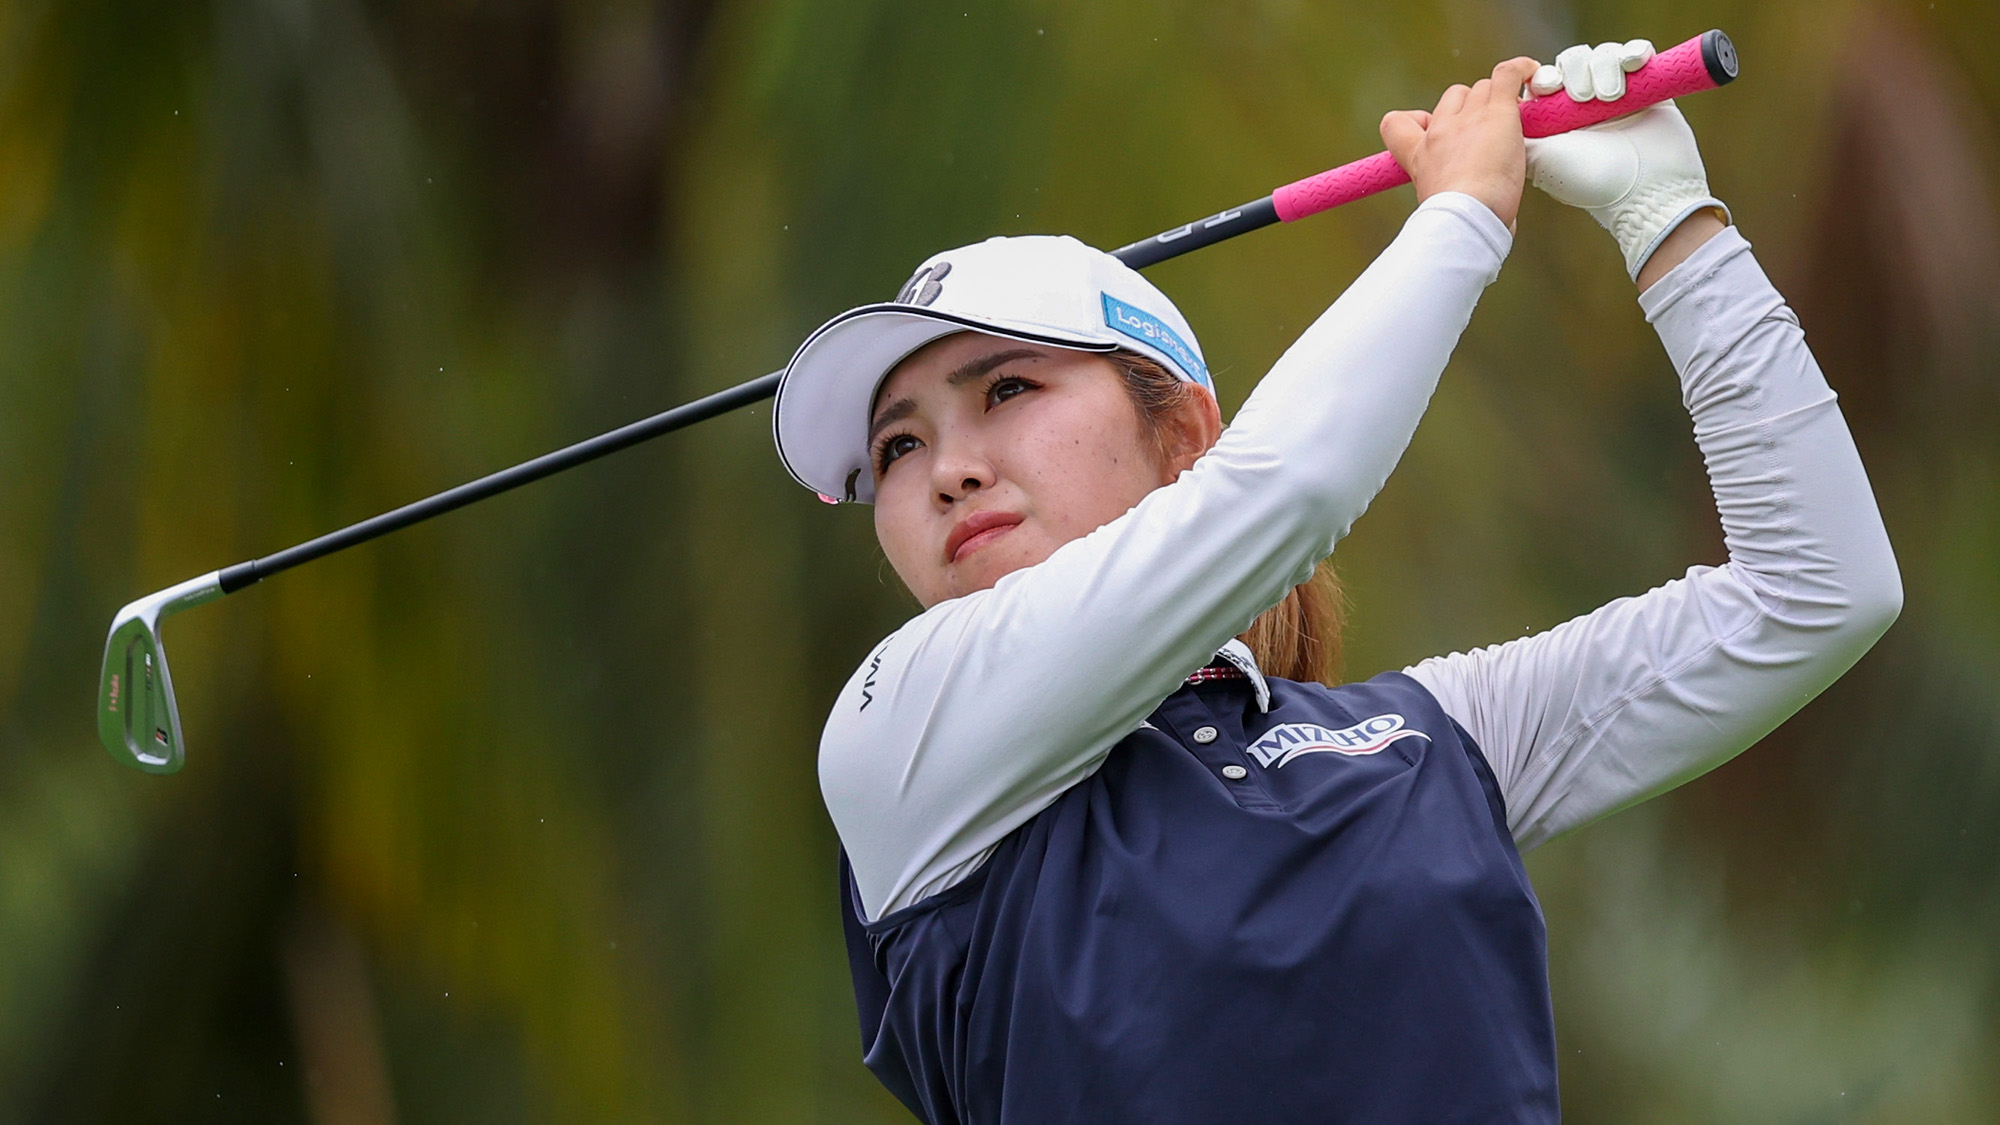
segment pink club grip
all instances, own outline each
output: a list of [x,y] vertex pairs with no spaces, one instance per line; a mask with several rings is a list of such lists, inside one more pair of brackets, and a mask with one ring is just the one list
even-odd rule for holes
[[[1737,64],[1733,46],[1720,31],[1710,31],[1658,54],[1638,70],[1627,76],[1627,93],[1616,101],[1575,102],[1562,92],[1532,99],[1520,107],[1525,136],[1543,137],[1597,124],[1675,97],[1706,90],[1734,78]],[[1271,196],[1278,219],[1289,222],[1407,183],[1410,177],[1385,151],[1277,188]]]
[[1289,222],[1411,182],[1409,175],[1388,152],[1383,151],[1283,186],[1272,192],[1272,200],[1279,220]]
[[[1627,93],[1616,101],[1575,102],[1562,92],[1536,98],[1522,104],[1521,113],[1524,135],[1535,139],[1594,125],[1675,97],[1714,88],[1719,84],[1704,57],[1704,41],[1715,32],[1693,38],[1657,55],[1627,77]],[[1733,48],[1728,56],[1733,70]]]

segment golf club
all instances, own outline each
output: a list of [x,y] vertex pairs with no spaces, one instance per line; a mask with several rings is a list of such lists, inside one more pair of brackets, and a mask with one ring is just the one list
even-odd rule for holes
[[[605,456],[650,439],[773,396],[782,372],[769,374],[563,448],[267,556],[243,562],[179,584],[128,604],[116,614],[108,635],[97,697],[98,730],[103,743],[116,759],[149,773],[173,773],[185,764],[184,740],[159,626],[167,616],[214,600],[285,570]],[[1112,253],[1129,266],[1142,268],[1276,222],[1290,222],[1409,182],[1409,177],[1386,151],[1280,187],[1262,198],[1122,247]],[[1547,136],[1603,122],[1669,99],[1726,84],[1736,77],[1739,65],[1733,44],[1722,31],[1712,30],[1658,54],[1627,77],[1627,93],[1615,102],[1576,102],[1562,94],[1530,99],[1520,105],[1524,132],[1529,137]]]

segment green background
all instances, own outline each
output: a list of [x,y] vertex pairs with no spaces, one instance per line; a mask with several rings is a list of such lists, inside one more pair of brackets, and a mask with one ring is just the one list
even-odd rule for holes
[[[907,1121],[862,1067],[832,894],[835,841],[814,787],[814,736],[837,684],[913,608],[878,555],[866,511],[822,506],[782,476],[764,409],[750,410],[271,581],[167,626],[191,757],[171,779],[122,770],[95,742],[90,706],[104,628],[121,603],[779,366],[809,328],[846,305],[887,298],[927,253],[1001,232],[1061,231],[1112,247],[1378,148],[1374,123],[1512,55],[1643,34],[1664,46],[1719,25],[1740,45],[1742,81],[1686,101],[1714,185],[1803,319],[1864,452],[1903,568],[1908,608],[1849,676],[1746,756],[1671,795],[1548,846],[1529,861],[1548,914],[1566,1107],[1583,1122],[1985,1122],[2000,1119],[2000,221],[1995,199],[2000,13],[1991,2],[1421,0],[1417,3],[679,0],[9,0],[0,7],[0,1121]],[[1352,599],[1351,676],[1539,629],[1723,555],[1675,381],[1604,231],[1531,192],[1510,264],[1486,297],[1402,466],[1338,557]],[[1386,243],[1412,204],[1406,189],[1152,270],[1196,326],[1231,409],[1290,340]]]

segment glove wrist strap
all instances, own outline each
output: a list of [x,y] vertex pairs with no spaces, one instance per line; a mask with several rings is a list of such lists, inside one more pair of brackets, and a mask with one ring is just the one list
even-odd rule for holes
[[1720,210],[1725,226],[1734,220],[1726,204],[1710,194],[1690,201],[1653,230],[1649,238],[1635,242],[1625,250],[1629,277],[1635,281],[1646,263],[1664,240],[1688,218],[1698,211],[1712,208]]

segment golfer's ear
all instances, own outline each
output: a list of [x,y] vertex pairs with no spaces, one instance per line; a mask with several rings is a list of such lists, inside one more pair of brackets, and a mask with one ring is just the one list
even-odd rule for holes
[[1216,397],[1206,389],[1189,385],[1189,390],[1167,423],[1169,482],[1190,467],[1217,442],[1222,429],[1219,406]]

